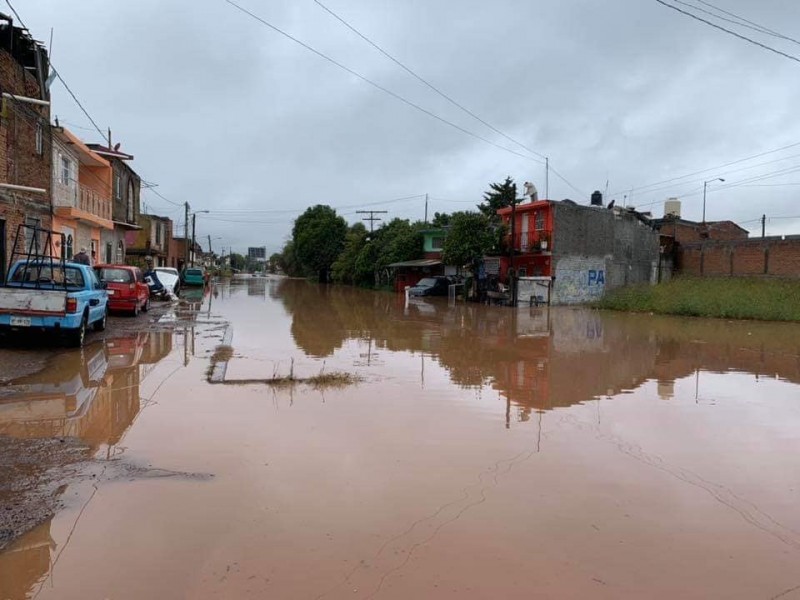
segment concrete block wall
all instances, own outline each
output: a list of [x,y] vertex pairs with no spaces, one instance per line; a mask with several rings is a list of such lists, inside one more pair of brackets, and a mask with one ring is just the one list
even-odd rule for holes
[[659,260],[659,234],[627,211],[575,205],[567,203],[554,203],[553,266],[554,281],[552,302],[558,304],[580,304],[597,300],[608,290],[635,283],[654,283],[658,280]]

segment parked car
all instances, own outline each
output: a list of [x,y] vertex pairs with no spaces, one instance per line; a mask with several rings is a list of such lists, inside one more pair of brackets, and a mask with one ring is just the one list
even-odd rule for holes
[[148,286],[144,280],[142,272],[138,267],[126,265],[98,265],[94,267],[99,279],[107,284],[110,311],[128,312],[137,317],[141,311],[146,312],[150,309],[150,295]]
[[158,267],[154,269],[158,277],[161,282],[173,296],[178,296],[180,289],[180,275],[176,268],[162,267]]
[[17,332],[36,330],[65,337],[71,346],[83,346],[87,330],[90,326],[99,332],[106,328],[108,309],[108,295],[105,284],[100,281],[90,266],[68,262],[54,262],[50,260],[21,260],[11,265],[5,285],[0,288],[0,330]]
[[183,270],[181,279],[183,284],[189,286],[204,286],[206,283],[206,276],[203,268],[195,267],[189,267]]
[[444,296],[448,295],[448,290],[451,282],[447,277],[441,276],[429,277],[421,279],[416,285],[411,287],[409,291],[410,295],[415,296]]

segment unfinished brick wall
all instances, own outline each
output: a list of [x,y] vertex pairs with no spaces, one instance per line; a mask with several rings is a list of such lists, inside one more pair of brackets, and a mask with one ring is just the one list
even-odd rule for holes
[[696,276],[769,276],[795,278],[800,278],[800,236],[786,236],[730,241],[717,241],[684,245],[678,248],[678,267],[681,274]]
[[[0,239],[0,260],[9,260],[18,226],[25,223],[27,219],[36,219],[41,227],[51,229],[51,172],[52,156],[51,137],[49,124],[50,108],[4,98],[0,115],[0,182],[44,189],[44,194],[5,190],[0,191],[0,237],[4,234],[5,240]],[[41,98],[39,85],[33,73],[29,72],[6,50],[0,48],[0,91],[37,99]],[[4,264],[0,269],[0,278],[4,272]]]

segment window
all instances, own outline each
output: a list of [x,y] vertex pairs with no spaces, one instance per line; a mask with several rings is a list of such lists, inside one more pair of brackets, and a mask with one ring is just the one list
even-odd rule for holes
[[127,220],[128,223],[134,223],[135,219],[135,190],[133,180],[129,180],[128,189],[126,212]]
[[156,223],[156,228],[155,226],[156,232],[156,245],[160,245],[162,242],[162,231],[163,225],[160,223]]
[[437,236],[438,237],[433,237],[431,240],[431,248],[435,250],[441,250],[443,247],[443,237]]
[[37,121],[36,126],[35,136],[35,140],[36,154],[41,156],[44,152],[44,137],[42,123]]
[[535,230],[540,231],[545,229],[545,218],[544,211],[537,211],[534,213],[535,223]]
[[120,176],[118,174],[114,174],[114,195],[115,199],[122,199],[122,184]]
[[66,185],[70,185],[73,180],[72,171],[72,162],[67,156],[61,155],[61,160],[60,183]]
[[66,238],[65,259],[67,260],[71,260],[74,254],[74,240],[72,234],[67,234]]
[[104,268],[98,269],[96,271],[101,281],[112,283],[129,283],[135,280],[134,279],[130,270],[121,268]]
[[119,240],[117,247],[117,253],[116,260],[117,264],[124,264],[125,252],[123,241]]
[[111,264],[113,261],[113,247],[112,243],[108,242],[106,244],[105,256],[105,260],[106,264]]

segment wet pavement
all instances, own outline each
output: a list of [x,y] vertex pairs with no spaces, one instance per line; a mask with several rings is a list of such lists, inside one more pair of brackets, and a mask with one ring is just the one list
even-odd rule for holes
[[[0,552],[0,599],[281,598],[800,598],[800,326],[618,314],[579,309],[499,308],[418,299],[407,306],[395,295],[281,279],[234,280],[152,316],[143,331],[122,327],[76,351],[29,352],[26,371],[0,375],[1,499],[19,504],[48,495],[51,515]],[[339,386],[269,385],[252,381],[287,376],[306,377],[337,371],[359,376],[358,384]],[[10,447],[29,458],[9,458]]]

